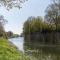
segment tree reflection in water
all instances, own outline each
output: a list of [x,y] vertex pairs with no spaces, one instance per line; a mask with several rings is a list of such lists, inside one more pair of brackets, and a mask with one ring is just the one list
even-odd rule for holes
[[60,60],[60,46],[50,45],[42,45],[38,42],[35,42],[33,43],[29,41],[28,43],[26,39],[25,41],[24,46],[25,53],[30,56],[34,58],[36,59],[34,60]]

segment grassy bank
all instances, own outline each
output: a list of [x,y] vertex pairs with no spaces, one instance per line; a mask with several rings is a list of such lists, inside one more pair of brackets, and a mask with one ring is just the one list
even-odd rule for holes
[[29,57],[25,55],[21,52],[17,51],[16,47],[11,45],[11,44],[8,40],[1,38],[0,39],[0,60],[30,60]]

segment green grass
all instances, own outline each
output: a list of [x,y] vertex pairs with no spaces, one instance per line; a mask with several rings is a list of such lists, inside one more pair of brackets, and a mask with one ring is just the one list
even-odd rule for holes
[[30,58],[22,53],[23,52],[18,51],[16,47],[9,42],[8,40],[1,38],[0,39],[0,60],[30,60]]

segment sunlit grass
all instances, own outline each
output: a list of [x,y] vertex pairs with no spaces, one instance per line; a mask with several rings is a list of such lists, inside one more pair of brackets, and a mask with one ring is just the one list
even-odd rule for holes
[[2,38],[0,38],[0,60],[30,60],[30,58],[22,53],[23,52],[19,52],[16,47],[7,40]]

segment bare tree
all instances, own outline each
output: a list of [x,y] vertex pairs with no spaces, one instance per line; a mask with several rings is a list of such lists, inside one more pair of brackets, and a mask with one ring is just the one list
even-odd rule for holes
[[46,11],[45,20],[51,24],[55,24],[56,26],[56,31],[57,29],[57,25],[60,24],[60,17],[59,19],[60,15],[60,0],[53,0],[53,3],[47,7]]
[[14,7],[18,7],[20,9],[21,8],[23,3],[28,0],[0,0],[0,6],[3,6],[7,8],[8,10],[13,8]]

